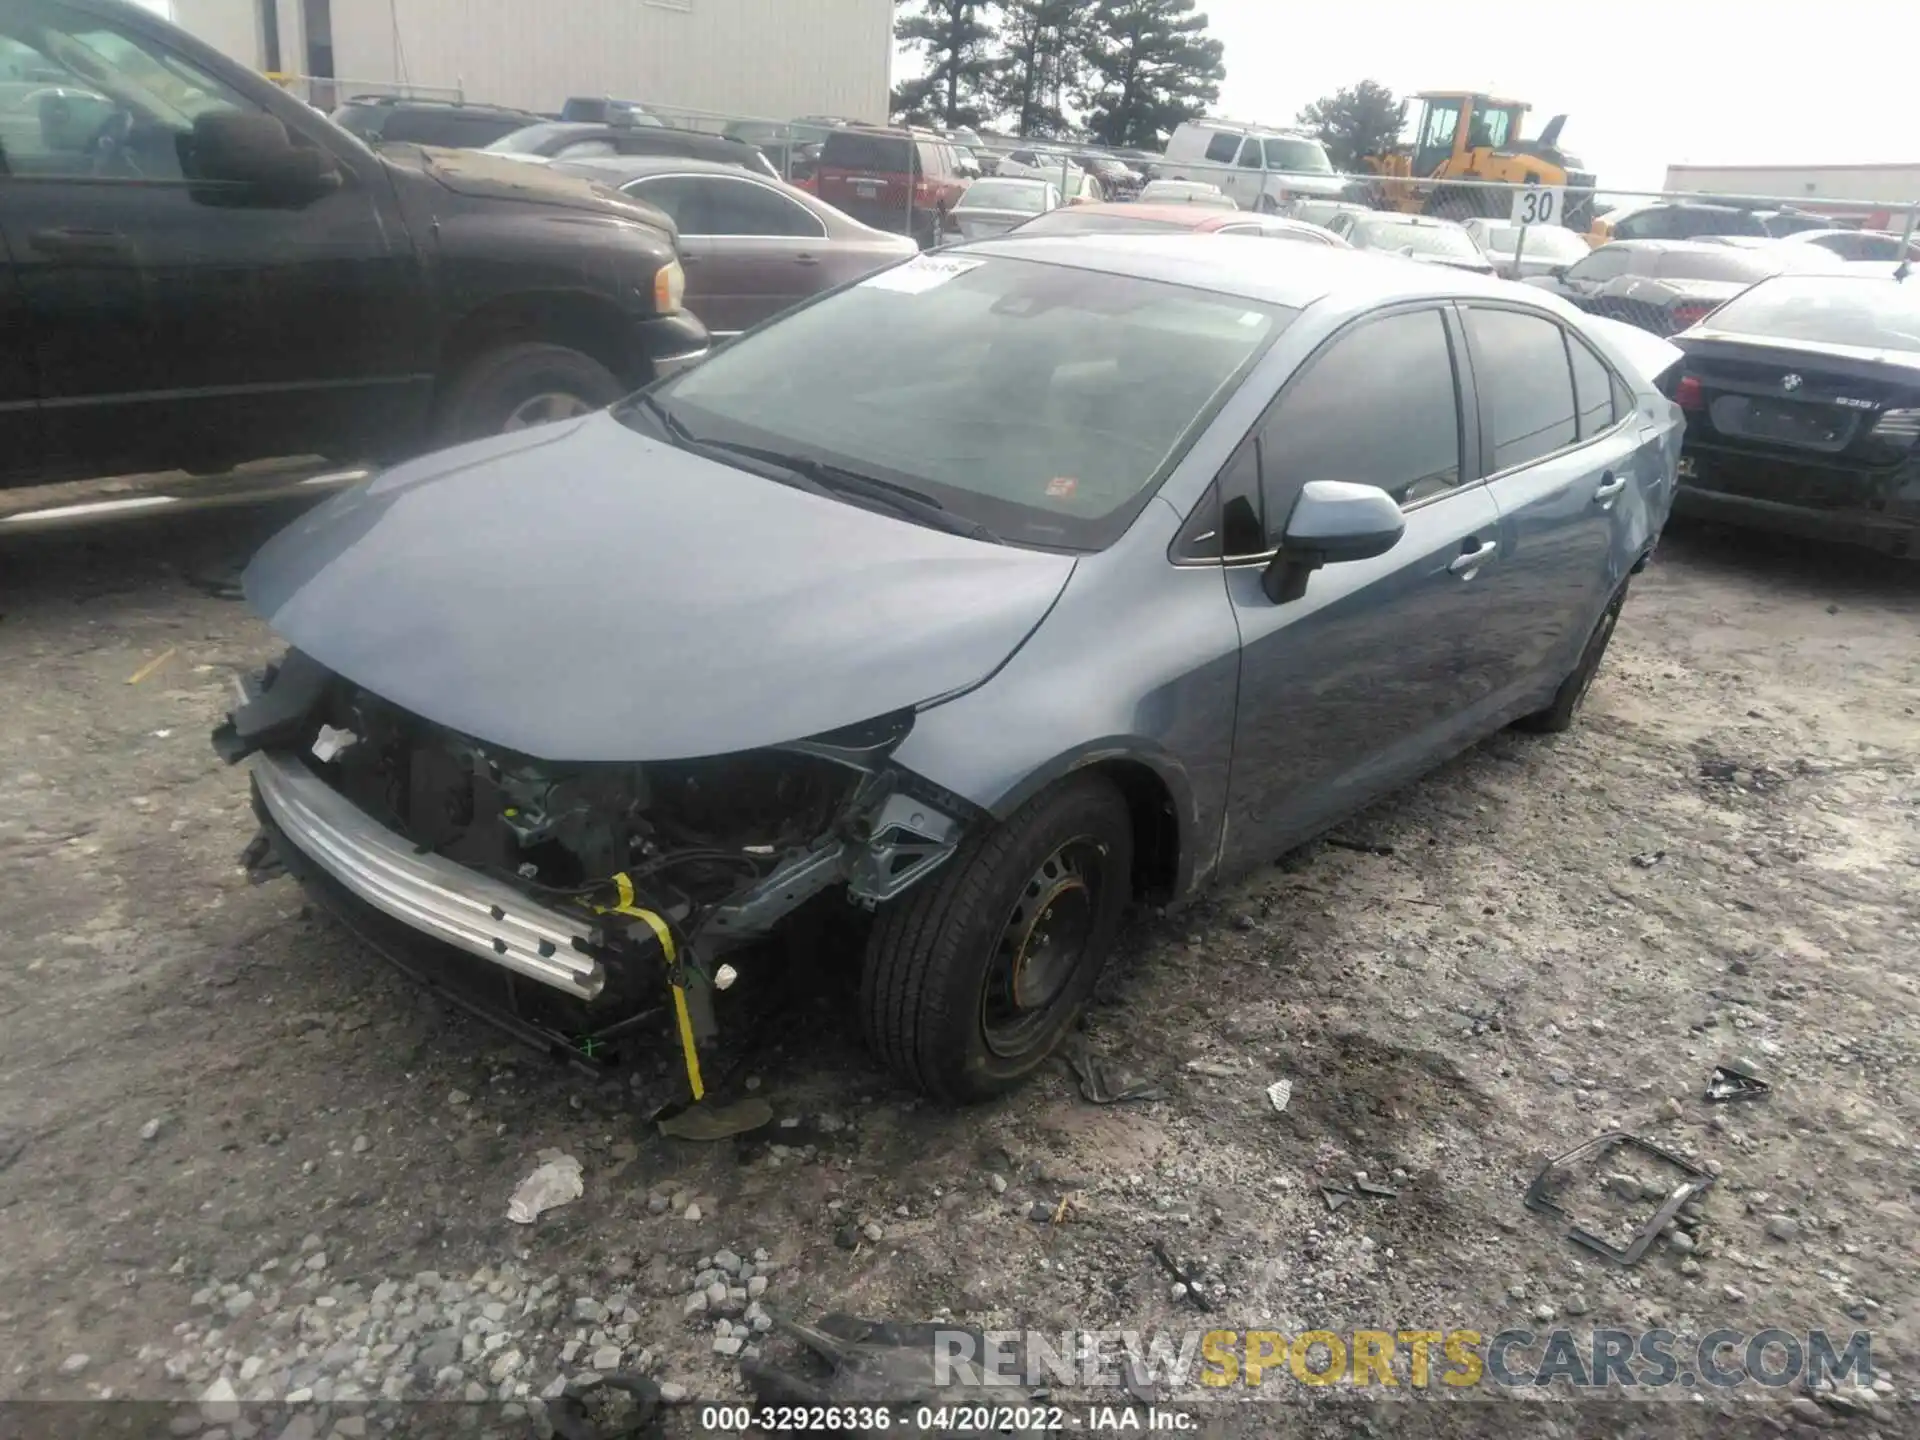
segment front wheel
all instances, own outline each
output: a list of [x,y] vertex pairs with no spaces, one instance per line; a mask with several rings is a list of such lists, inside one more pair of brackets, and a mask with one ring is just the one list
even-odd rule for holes
[[576,349],[548,343],[514,343],[482,352],[460,371],[441,406],[436,426],[437,442],[449,445],[584,415],[612,403],[624,393],[619,380],[601,364]]
[[1013,1089],[1040,1066],[1073,1026],[1111,952],[1129,895],[1133,845],[1129,812],[1119,792],[1102,776],[1085,773],[1043,792],[1004,823],[972,836],[939,872],[883,911],[868,942],[861,993],[864,1030],[874,1054],[903,1080],[940,1100],[954,1103],[983,1099]]
[[1516,721],[1516,728],[1537,733],[1561,733],[1571,728],[1605,654],[1627,594],[1627,583],[1623,582],[1613,595],[1574,668],[1561,684],[1549,705]]

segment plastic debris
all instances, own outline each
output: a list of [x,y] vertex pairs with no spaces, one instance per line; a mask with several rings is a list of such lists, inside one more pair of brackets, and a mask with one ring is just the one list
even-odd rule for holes
[[773,1107],[764,1097],[750,1096],[728,1104],[720,1105],[700,1103],[658,1121],[658,1129],[664,1136],[695,1141],[716,1141],[751,1132],[767,1125],[773,1120]]
[[580,1198],[583,1193],[582,1165],[576,1157],[559,1152],[545,1151],[542,1156],[550,1156],[523,1180],[510,1198],[507,1215],[511,1222],[529,1225],[543,1213]]
[[1710,1102],[1722,1103],[1733,1101],[1758,1099],[1770,1093],[1772,1088],[1769,1083],[1741,1069],[1726,1065],[1715,1066],[1710,1077],[1705,1097]]
[[1268,1087],[1265,1093],[1275,1113],[1283,1113],[1289,1104],[1292,1092],[1292,1081],[1283,1078],[1276,1081]]
[[1164,1099],[1166,1095],[1164,1088],[1150,1079],[1087,1052],[1083,1045],[1074,1045],[1064,1057],[1078,1079],[1080,1092],[1089,1102],[1098,1105]]
[[331,762],[347,749],[358,742],[359,736],[350,730],[322,723],[311,746],[311,754],[323,764]]

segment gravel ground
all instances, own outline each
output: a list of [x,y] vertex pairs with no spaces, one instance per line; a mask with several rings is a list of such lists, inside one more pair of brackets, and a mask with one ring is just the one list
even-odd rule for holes
[[[1661,1432],[1916,1432],[1916,955],[1920,953],[1920,571],[1748,537],[1680,532],[1638,584],[1580,727],[1557,740],[1501,735],[1305,851],[1181,914],[1139,917],[1083,1042],[1158,1084],[1161,1098],[1093,1107],[1062,1068],[997,1106],[945,1114],[897,1090],[867,1062],[835,988],[789,998],[730,1082],[773,1103],[775,1128],[718,1146],[666,1140],[643,1125],[630,1088],[561,1071],[395,976],[284,881],[249,887],[234,860],[253,830],[240,781],[206,747],[236,673],[276,648],[256,620],[195,583],[282,518],[252,510],[11,543],[0,554],[0,906],[9,939],[0,999],[0,1398],[201,1400],[169,1415],[174,1433],[351,1435],[393,1419],[356,1401],[487,1400],[489,1424],[548,1433],[564,1394],[597,1406],[633,1373],[668,1384],[668,1399],[740,1400],[737,1357],[769,1349],[768,1317],[956,1318],[987,1328],[1552,1329],[1871,1331],[1874,1384],[1816,1402],[1790,1388],[1754,1404],[1681,1385]],[[1609,1266],[1520,1205],[1543,1160],[1617,1124],[1698,1161],[1719,1180],[1636,1268]],[[1287,1382],[1212,1422],[1232,1434],[1363,1424],[1341,1393]],[[585,1193],[527,1226],[507,1221],[508,1196],[533,1167],[560,1154],[579,1161]],[[1461,1406],[1501,1433],[1576,1434],[1607,1407],[1521,1404],[1510,1391],[1497,1406]],[[1609,1158],[1576,1203],[1623,1230],[1654,1170]],[[1740,1058],[1774,1083],[1764,1101],[1711,1107],[1701,1097],[1711,1067]],[[1323,1189],[1361,1174],[1397,1192],[1331,1205]],[[1153,1244],[1195,1284],[1175,1285]]]

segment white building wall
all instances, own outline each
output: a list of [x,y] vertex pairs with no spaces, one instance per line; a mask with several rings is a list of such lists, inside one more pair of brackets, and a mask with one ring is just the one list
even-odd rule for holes
[[[660,106],[777,119],[815,113],[884,123],[888,110],[894,0],[546,0],[330,0],[334,74],[344,80],[460,89],[469,99],[550,111],[572,95],[608,95]],[[263,65],[256,0],[172,0],[181,25],[251,67]],[[306,73],[301,0],[278,0],[286,71]]]
[[1821,200],[1898,203],[1920,203],[1920,165],[1728,166],[1669,165],[1665,188],[1671,191],[1783,198],[1805,202]]
[[[260,24],[260,7],[251,0],[171,0],[171,18],[184,29],[242,64],[255,68],[263,67],[266,59]],[[283,62],[292,53],[283,50]]]

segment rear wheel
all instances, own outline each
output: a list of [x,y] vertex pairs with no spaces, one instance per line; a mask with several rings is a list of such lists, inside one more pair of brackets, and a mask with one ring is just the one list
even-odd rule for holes
[[436,439],[443,444],[452,444],[584,415],[619,398],[624,388],[609,370],[582,352],[559,345],[535,342],[506,344],[480,353],[458,373],[443,403],[436,427]]
[[1126,802],[1106,778],[1090,774],[1068,780],[1037,797],[1004,823],[975,835],[937,874],[882,912],[869,940],[860,995],[865,1031],[874,1054],[903,1080],[944,1101],[965,1102],[1003,1093],[1031,1075],[1070,1031],[1109,956],[1129,897],[1133,843]]
[[1536,733],[1561,733],[1571,728],[1605,654],[1627,594],[1627,583],[1623,582],[1609,602],[1574,668],[1562,683],[1548,706],[1515,722],[1516,728]]

